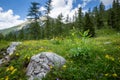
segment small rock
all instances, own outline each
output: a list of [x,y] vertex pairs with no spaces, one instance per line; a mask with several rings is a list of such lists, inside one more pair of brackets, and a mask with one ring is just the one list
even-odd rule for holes
[[21,42],[12,42],[11,44],[7,49],[7,54],[12,55],[15,50],[16,50],[16,45],[17,47],[20,43],[21,45]]
[[8,50],[3,49],[1,50],[0,55],[2,55],[2,57],[0,57],[1,58],[0,61],[0,65],[3,63],[10,61],[10,55],[12,55],[16,49],[16,47],[20,44],[22,43],[20,42],[12,42],[11,45],[6,49]]

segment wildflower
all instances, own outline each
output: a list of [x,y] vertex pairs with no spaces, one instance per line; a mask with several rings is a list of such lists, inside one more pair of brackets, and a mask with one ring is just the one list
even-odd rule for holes
[[14,70],[14,68],[15,67],[11,66],[9,68],[10,71]]
[[115,73],[111,75],[114,77],[117,77],[117,74]]
[[108,55],[109,54],[105,55],[105,58],[109,59],[111,57]]
[[15,69],[10,73],[12,74],[16,73],[14,72],[18,70],[16,69]]
[[106,58],[113,61],[115,60],[114,57],[111,56],[107,54],[106,56],[105,54],[105,58]]
[[52,65],[49,66],[51,70],[53,67]]
[[6,70],[7,71],[9,71],[10,70],[8,66]]
[[68,66],[64,65],[63,64],[63,68],[66,68]]
[[16,56],[19,56],[18,52],[17,54],[16,52]]
[[114,58],[113,57],[109,58],[113,61],[114,61]]
[[7,76],[6,75],[5,80],[9,80],[9,77]]
[[106,73],[105,75],[106,77],[109,76],[109,73]]
[[27,59],[29,60],[30,58],[28,55]]
[[40,51],[44,50],[44,47],[42,47],[39,49]]

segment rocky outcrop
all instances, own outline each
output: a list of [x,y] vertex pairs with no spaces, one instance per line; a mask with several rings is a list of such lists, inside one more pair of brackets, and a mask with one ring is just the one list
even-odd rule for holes
[[32,80],[37,79],[41,80],[44,76],[45,78],[45,76],[50,70],[52,65],[53,66],[60,67],[64,65],[66,60],[62,57],[54,53],[50,52],[43,52],[41,53],[40,53],[34,56],[32,56],[29,64],[27,68],[27,70],[26,75],[30,78],[27,80]]
[[1,52],[0,56],[1,54],[3,56],[0,60],[0,65],[5,62],[10,60],[10,55],[12,55],[16,49],[16,47],[20,44],[22,43],[20,42],[12,42],[10,46],[8,47],[6,51]]

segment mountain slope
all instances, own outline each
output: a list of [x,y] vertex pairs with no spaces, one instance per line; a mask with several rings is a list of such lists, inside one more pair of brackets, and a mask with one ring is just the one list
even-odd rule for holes
[[9,28],[1,30],[0,29],[0,33],[3,33],[1,34],[5,35],[9,33],[14,31],[18,31],[22,29],[22,28],[27,26],[30,22],[28,21],[25,22],[19,25]]

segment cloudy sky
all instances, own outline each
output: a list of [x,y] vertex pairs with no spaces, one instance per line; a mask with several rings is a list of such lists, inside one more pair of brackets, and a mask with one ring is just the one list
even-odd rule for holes
[[[23,23],[26,19],[27,16],[26,16],[28,13],[29,6],[32,5],[29,3],[36,1],[34,2],[39,2],[41,4],[40,9],[40,10],[44,10],[45,8],[44,9],[45,2],[48,0],[0,0],[0,29],[4,29],[7,28]],[[90,8],[92,9],[94,6],[98,6],[101,1],[105,4],[106,8],[109,7],[110,7],[111,3],[112,5],[113,0],[52,0],[52,8],[54,9],[52,9],[50,14],[49,15],[54,18],[56,18],[61,12],[64,16],[65,18],[69,13],[70,18],[71,17],[73,16],[76,11],[77,13],[78,8],[81,7],[82,7],[84,13],[85,12]]]

